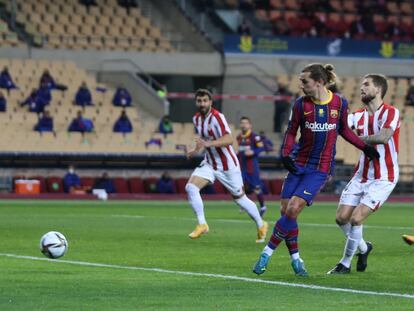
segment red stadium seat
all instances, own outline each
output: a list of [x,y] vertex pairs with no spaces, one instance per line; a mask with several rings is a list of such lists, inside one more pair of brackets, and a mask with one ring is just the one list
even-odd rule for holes
[[84,187],[88,187],[92,188],[95,182],[95,178],[93,177],[80,177],[81,186]]
[[144,181],[143,179],[145,193],[156,193],[156,185],[158,178],[154,177],[147,177],[149,178],[144,178]]
[[40,184],[40,192],[42,193],[46,193],[47,191],[46,179],[44,177],[40,176],[32,176],[34,177],[29,177],[29,179],[38,180],[39,180]]
[[186,193],[185,188],[186,183],[187,185],[188,178],[182,177],[181,178],[177,178],[175,181],[177,193],[181,194]]
[[264,188],[265,189],[262,189],[264,194],[269,194],[270,192],[270,180],[264,179],[262,180]]
[[129,181],[129,185],[131,193],[144,193],[144,187],[143,182],[141,178],[130,178]]
[[216,180],[213,185],[213,186],[215,190],[216,194],[224,194],[228,193],[228,191],[221,183]]
[[114,176],[113,181],[115,187],[116,193],[130,193],[129,186],[128,188],[128,183],[126,179],[122,177],[115,177]]
[[60,177],[48,177],[47,180],[46,185],[47,183],[47,191],[50,193],[63,193],[64,191],[63,187],[62,178]]
[[269,191],[273,194],[279,195],[281,192],[284,180],[282,179],[276,179],[274,180],[270,180],[269,183]]

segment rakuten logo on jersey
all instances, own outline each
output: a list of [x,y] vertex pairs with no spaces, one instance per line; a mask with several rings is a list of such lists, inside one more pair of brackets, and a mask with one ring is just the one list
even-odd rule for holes
[[336,124],[323,123],[319,123],[315,122],[311,123],[307,121],[305,123],[305,128],[309,129],[314,132],[320,132],[324,131],[335,130],[336,128]]

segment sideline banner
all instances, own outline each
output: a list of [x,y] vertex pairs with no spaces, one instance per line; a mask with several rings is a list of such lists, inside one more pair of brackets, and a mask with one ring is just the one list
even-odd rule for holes
[[229,53],[254,54],[300,55],[318,56],[341,57],[376,58],[387,59],[414,59],[414,42],[396,42],[368,40],[336,39],[318,38],[305,38],[279,37],[259,37],[232,35],[225,35],[224,52]]

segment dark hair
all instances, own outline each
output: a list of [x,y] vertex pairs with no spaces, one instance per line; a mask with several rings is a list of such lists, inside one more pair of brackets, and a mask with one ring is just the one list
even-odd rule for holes
[[309,72],[310,76],[313,80],[318,81],[322,80],[324,85],[328,87],[333,87],[336,83],[337,77],[334,71],[334,66],[330,64],[325,64],[325,65],[318,63],[314,63],[306,66],[302,71],[303,72]]
[[246,120],[249,121],[250,124],[251,122],[250,118],[246,117],[248,116],[242,116],[240,119],[240,121]]
[[386,76],[385,76],[381,74],[375,74],[371,73],[364,76],[365,79],[370,78],[371,78],[375,87],[380,87],[381,89],[381,99],[383,99],[384,98],[387,91],[388,87]]
[[205,89],[197,89],[195,93],[195,98],[199,97],[208,96],[211,101],[213,98],[212,94],[209,90]]

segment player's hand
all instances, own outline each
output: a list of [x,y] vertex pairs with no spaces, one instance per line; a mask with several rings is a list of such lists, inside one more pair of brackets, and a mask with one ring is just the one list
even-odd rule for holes
[[189,159],[190,159],[197,155],[197,153],[198,153],[196,149],[191,149],[193,150],[189,150],[186,155],[188,160]]
[[250,150],[252,149],[248,149],[244,152],[245,156],[248,156],[249,157],[254,155],[254,151]]
[[282,159],[281,159],[284,166],[290,173],[297,173],[298,170],[297,169],[292,158],[289,156],[284,156],[286,157],[282,157]]
[[200,137],[196,139],[196,149],[202,150],[200,149],[202,149],[211,147],[212,145],[211,141],[207,141],[202,139]]
[[369,158],[369,160],[379,159],[380,158],[380,154],[378,152],[375,147],[367,144],[364,148],[363,151],[365,155]]

